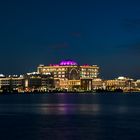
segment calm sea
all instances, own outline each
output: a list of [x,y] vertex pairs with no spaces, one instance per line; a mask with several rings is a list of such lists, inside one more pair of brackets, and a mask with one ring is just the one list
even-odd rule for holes
[[95,93],[91,94],[72,94],[61,93],[57,94],[38,94],[4,95],[0,95],[0,140],[140,140],[140,93],[131,93],[127,94],[121,93],[115,94],[103,93],[99,94]]

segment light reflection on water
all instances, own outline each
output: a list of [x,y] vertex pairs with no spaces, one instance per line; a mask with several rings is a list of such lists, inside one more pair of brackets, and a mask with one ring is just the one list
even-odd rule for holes
[[46,114],[58,114],[62,115],[66,114],[64,115],[71,114],[97,114],[100,110],[99,105],[97,104],[92,105],[88,104],[56,104],[54,105],[48,105],[42,108],[41,107],[41,111],[40,109],[41,113]]
[[49,95],[45,94],[43,95],[37,94],[35,95],[14,95],[0,96],[0,139],[5,140],[13,140],[17,139],[22,140],[81,140],[133,140],[139,140],[140,138],[139,129],[140,131],[140,97],[137,93],[137,95],[111,94],[96,95],[88,94],[78,94],[80,95],[73,94],[69,95],[65,94],[59,94]]
[[94,105],[88,104],[12,104],[14,105],[8,104],[1,104],[0,107],[0,111],[1,115],[3,113],[31,113],[43,115],[52,114],[59,115],[76,114],[92,114],[94,115],[100,112],[100,108],[99,104],[92,104]]
[[76,114],[87,114],[91,115],[108,114],[116,113],[120,114],[132,112],[135,113],[139,111],[140,111],[140,108],[135,107],[135,108],[128,106],[122,106],[110,105],[92,104],[62,104],[58,103],[56,104],[0,104],[0,112],[1,116],[4,112],[4,114],[9,113],[7,114],[13,113],[11,114],[18,113],[25,113],[32,114],[49,115],[53,114],[58,115],[66,115],[71,114],[69,115]]
[[104,114],[108,114],[106,115],[113,114],[124,114],[135,113],[140,112],[140,104],[139,100],[140,96],[139,95],[135,95],[131,96],[131,94],[129,95],[118,94],[114,95],[110,95],[106,94],[102,95],[94,94],[67,94],[63,93],[61,94],[46,94],[40,95],[42,94],[30,95],[17,95],[1,96],[0,99],[0,115],[5,114],[27,113],[30,114],[50,115],[52,114],[56,115],[81,114],[97,115]]

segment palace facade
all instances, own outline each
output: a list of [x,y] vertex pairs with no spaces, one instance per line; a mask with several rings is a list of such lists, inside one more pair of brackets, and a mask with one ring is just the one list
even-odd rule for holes
[[54,78],[55,86],[57,88],[62,88],[69,89],[78,88],[79,85],[80,89],[83,84],[83,89],[91,90],[92,88],[92,80],[97,78],[99,73],[99,67],[96,65],[90,65],[86,64],[82,65],[78,65],[78,63],[74,61],[70,60],[64,60],[57,64],[50,64],[49,66],[41,65],[38,66],[37,71],[38,73],[43,74],[51,73],[52,74]]

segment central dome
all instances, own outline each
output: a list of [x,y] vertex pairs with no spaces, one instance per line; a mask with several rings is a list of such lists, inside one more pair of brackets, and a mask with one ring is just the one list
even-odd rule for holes
[[62,66],[73,66],[78,65],[75,61],[71,60],[65,60],[61,61],[59,65]]

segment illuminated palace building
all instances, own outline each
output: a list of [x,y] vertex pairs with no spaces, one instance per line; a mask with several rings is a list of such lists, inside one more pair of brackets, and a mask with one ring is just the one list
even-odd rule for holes
[[92,81],[98,77],[99,71],[99,67],[96,65],[88,65],[86,64],[81,66],[76,63],[75,61],[69,60],[65,60],[63,61],[62,61],[58,64],[51,64],[48,66],[43,65],[39,65],[37,69],[38,73],[43,74],[50,73],[52,74],[54,78],[54,82],[55,88],[67,89],[71,90],[76,89],[91,90],[92,88]]

